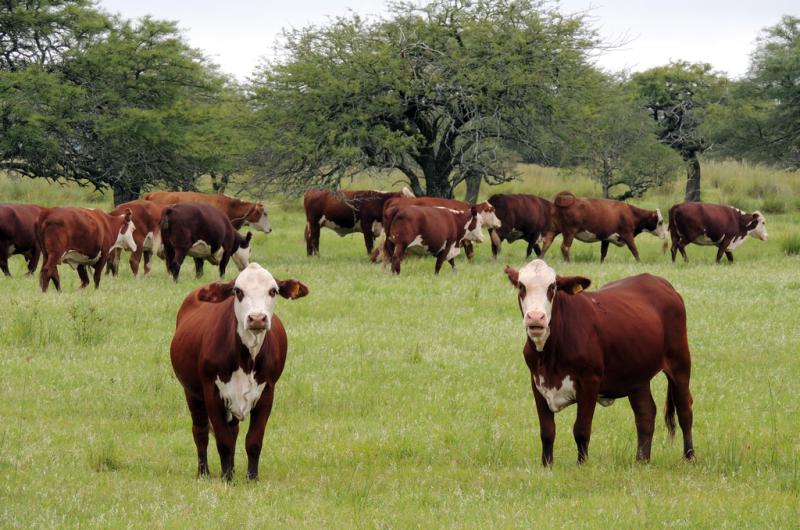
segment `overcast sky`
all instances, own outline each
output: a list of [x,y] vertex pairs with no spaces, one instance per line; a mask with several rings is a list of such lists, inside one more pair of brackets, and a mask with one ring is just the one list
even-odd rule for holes
[[[776,24],[785,13],[800,16],[800,2],[783,0],[741,1],[709,0],[680,0],[664,1],[642,0],[561,0],[561,10],[568,13],[587,12],[592,24],[607,42],[627,41],[624,46],[599,57],[596,62],[604,69],[641,71],[677,59],[706,62],[734,77],[742,76],[747,70],[749,57],[761,29]],[[286,0],[278,1],[235,0],[225,3],[209,0],[100,0],[100,6],[112,13],[118,13],[127,18],[138,18],[148,14],[157,18],[177,21],[192,46],[200,49],[224,71],[243,81],[251,75],[261,58],[272,56],[274,44],[283,27],[302,27],[310,23],[322,24],[331,17],[345,15],[351,10],[360,14],[376,15],[384,12],[384,2],[363,0]]]

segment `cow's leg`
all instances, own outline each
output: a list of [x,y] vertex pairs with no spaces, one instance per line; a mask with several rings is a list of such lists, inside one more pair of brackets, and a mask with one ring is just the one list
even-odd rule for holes
[[42,268],[40,271],[40,286],[43,292],[46,292],[49,286],[51,279],[55,288],[60,292],[60,279],[57,266],[57,259],[52,259],[46,255]]
[[181,266],[185,256],[185,251],[177,249],[171,246],[165,246],[165,254],[167,270],[172,276],[174,281],[177,283]]
[[553,463],[553,449],[556,432],[556,426],[554,418],[554,414],[549,408],[545,399],[538,391],[532,380],[532,388],[539,420],[540,436],[542,447],[541,461],[543,466],[551,466]]
[[446,247],[436,255],[435,274],[439,274],[442,265],[446,259],[449,252],[452,247],[452,243],[444,246]]
[[383,262],[384,266],[391,261],[394,252],[395,246],[394,242],[387,237],[384,241],[383,246]]
[[220,260],[219,266],[220,278],[224,277],[225,272],[230,259],[230,255],[226,252],[226,254],[225,252]]
[[221,464],[222,478],[229,481],[233,478],[236,435],[238,434],[238,423],[235,428],[226,420],[227,412],[221,399],[215,394],[213,382],[204,386],[204,400],[206,407],[206,412],[211,424],[216,442]]
[[656,406],[651,393],[649,382],[646,385],[630,393],[628,397],[629,401],[634,413],[637,432],[637,453],[636,457],[637,461],[649,462],[653,435],[655,428]]
[[693,400],[689,387],[690,372],[688,367],[680,366],[674,366],[674,361],[669,371],[665,370],[668,380],[667,404],[665,416],[668,426],[674,426],[673,410],[677,412],[679,424],[682,430],[684,445],[684,457],[688,460],[694,459],[694,454],[692,434],[693,414],[692,408]]
[[110,274],[114,276],[118,275],[118,270],[119,256],[121,253],[121,249],[115,248],[110,251],[109,256],[108,262],[107,266],[105,270],[106,275]]
[[27,259],[28,269],[27,275],[32,276],[35,272],[40,258],[41,252],[38,247],[34,247]]
[[371,227],[364,227],[363,235],[366,248],[368,255],[372,253],[373,248],[374,244],[374,237],[372,232]]
[[640,260],[638,250],[635,242],[635,238],[633,234],[625,234],[621,236],[623,240],[626,244],[629,249],[638,263]]
[[99,288],[99,284],[102,276],[103,270],[107,264],[107,260],[103,258],[99,259],[94,265],[94,273],[93,275],[94,285],[96,289]]
[[474,247],[471,241],[464,241],[463,246],[468,261],[472,261],[472,260],[474,256]]
[[7,245],[0,245],[0,269],[6,277],[11,277],[10,271],[8,265],[9,253],[8,251],[9,249]]
[[271,412],[274,395],[274,385],[268,385],[264,393],[251,413],[249,429],[246,435],[245,444],[246,452],[248,456],[248,465],[247,478],[251,480],[258,480],[258,473],[259,461],[266,425]]
[[207,456],[207,450],[209,435],[209,420],[205,404],[202,398],[194,396],[185,390],[186,397],[193,424],[192,429],[193,438],[196,446],[198,459],[198,478],[208,476],[209,470]]
[[[527,243],[526,254],[526,259],[529,259],[531,255],[534,250],[535,245],[536,247],[535,238],[534,240],[532,235],[531,237],[530,237],[526,240],[528,244]],[[537,256],[538,258],[539,254],[537,251]]]
[[136,251],[131,253],[131,256],[129,260],[129,264],[134,277],[138,277],[139,266],[144,252],[143,248],[143,244],[139,243]]
[[733,263],[733,261],[734,261],[732,252],[728,250],[726,250],[725,253],[726,258],[727,258],[729,263]]
[[603,263],[607,255],[608,250],[609,246],[609,241],[607,240],[602,240],[601,243],[601,263]]
[[573,433],[578,452],[578,463],[584,463],[588,458],[588,450],[591,434],[592,421],[599,391],[599,381],[586,380],[581,382],[577,388],[577,417],[573,429]]
[[307,222],[305,230],[305,236],[308,256],[319,255],[320,226],[318,221],[313,221],[309,219]]
[[454,272],[456,271],[456,267],[455,258],[451,258],[448,262],[451,266],[451,267]]
[[144,251],[143,253],[144,265],[144,273],[143,273],[145,276],[149,274],[151,270],[151,261],[153,254],[151,251]]
[[678,247],[678,243],[676,237],[673,236],[671,239],[671,250],[670,248],[672,262],[675,263],[677,254]]
[[394,249],[392,256],[392,264],[391,269],[393,274],[400,274],[401,263],[403,259],[406,247],[405,243],[396,243]]
[[565,232],[562,235],[563,240],[562,242],[561,249],[563,258],[566,262],[570,262],[570,258],[569,254],[571,245],[575,236],[575,231]]
[[[554,240],[557,234],[558,233],[549,231],[543,235],[543,240],[541,248],[541,256],[544,256]],[[574,238],[574,233],[573,236]]]
[[89,283],[89,279],[86,265],[78,265],[77,270],[80,280],[81,280],[80,289],[84,289]]
[[203,264],[204,260],[201,258],[193,258],[195,267],[195,277],[197,278],[201,278],[203,274]]

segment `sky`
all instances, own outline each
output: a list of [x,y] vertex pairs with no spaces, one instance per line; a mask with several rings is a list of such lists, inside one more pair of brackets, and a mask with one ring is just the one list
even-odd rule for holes
[[[716,69],[738,78],[745,74],[760,31],[779,22],[783,14],[800,15],[800,2],[784,0],[741,1],[719,0],[674,0],[670,1],[634,0],[563,0],[559,3],[561,11],[569,14],[584,13],[606,43],[624,43],[616,49],[602,54],[595,59],[597,66],[610,71],[626,70],[640,71],[676,60],[710,63]],[[191,45],[201,50],[225,72],[245,82],[263,60],[275,56],[275,43],[282,29],[324,23],[334,17],[354,12],[364,15],[385,14],[384,2],[380,0],[286,0],[278,1],[234,0],[224,3],[208,0],[100,0],[99,5],[107,11],[132,19],[150,15],[156,18],[176,21]]]

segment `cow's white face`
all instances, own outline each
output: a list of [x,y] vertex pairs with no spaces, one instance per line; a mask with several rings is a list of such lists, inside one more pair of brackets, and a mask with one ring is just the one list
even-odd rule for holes
[[657,217],[657,222],[656,229],[650,233],[652,233],[665,242],[667,238],[667,228],[665,225],[663,217],[661,212],[659,208],[656,209]]
[[484,236],[481,229],[482,227],[482,219],[479,213],[474,217],[470,217],[465,225],[465,233],[462,239],[480,243],[484,242]]
[[112,246],[111,249],[119,248],[124,250],[128,250],[134,253],[137,249],[137,246],[133,238],[133,233],[135,229],[134,223],[131,221],[127,221],[121,228],[117,235],[115,242]]
[[233,285],[234,305],[234,310],[237,322],[237,332],[245,345],[249,348],[253,356],[257,355],[260,349],[267,331],[271,328],[271,322],[279,289],[278,283],[270,273],[258,264],[252,262],[237,277]]
[[529,263],[519,270],[517,285],[520,306],[523,318],[523,325],[527,335],[534,343],[537,350],[541,351],[550,333],[549,327],[552,314],[553,301],[556,290],[556,272],[542,260],[536,259]]
[[755,227],[748,231],[748,236],[749,235],[763,241],[768,241],[768,236],[766,226],[766,221],[764,217],[760,212],[757,211],[752,215],[756,216],[757,223]]
[[500,220],[496,215],[495,210],[488,202],[484,202],[481,206],[485,208],[484,210],[480,212],[480,216],[482,220],[482,225],[488,229],[494,229],[499,228],[502,224]]
[[272,230],[270,222],[266,211],[264,211],[261,216],[257,222],[249,222],[247,223],[256,230],[261,231],[265,233],[270,233]]

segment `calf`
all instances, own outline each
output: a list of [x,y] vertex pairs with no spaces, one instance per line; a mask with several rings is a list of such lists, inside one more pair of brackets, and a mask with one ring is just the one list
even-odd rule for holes
[[674,434],[674,418],[676,409],[684,440],[684,457],[690,460],[694,455],[692,440],[692,398],[689,388],[691,361],[687,337],[685,306],[681,297],[665,279],[647,274],[637,275],[613,282],[594,292],[582,292],[592,282],[581,276],[561,277],[542,260],[536,259],[518,271],[507,266],[505,272],[516,290],[526,336],[523,354],[531,374],[533,394],[539,419],[543,465],[552,465],[556,426],[553,414],[574,403],[579,405],[573,431],[580,463],[587,459],[593,414],[597,402],[607,407],[617,398],[627,397],[634,413],[638,439],[637,460],[649,461],[655,422],[656,408],[650,389],[650,380],[662,370],[668,379],[665,418],[670,437]]
[[6,277],[11,275],[8,265],[8,260],[11,255],[19,254],[24,256],[27,263],[28,275],[32,275],[36,269],[41,252],[35,233],[35,223],[42,209],[40,206],[24,204],[0,204],[0,268]]
[[126,209],[123,215],[112,215],[95,209],[73,208],[43,208],[34,227],[43,257],[43,264],[40,274],[40,284],[42,291],[46,293],[51,279],[56,289],[60,291],[60,278],[57,266],[63,262],[76,269],[81,280],[81,288],[85,288],[89,282],[87,266],[94,267],[94,282],[95,288],[99,287],[102,271],[115,248],[136,251],[137,246],[133,236],[135,229],[131,210]]
[[[133,235],[137,248],[131,255],[129,263],[134,276],[138,276],[139,264],[144,256],[144,275],[148,274],[151,269],[150,261],[153,254],[159,252],[161,245],[161,236],[159,224],[164,206],[145,200],[135,200],[119,205],[110,212],[113,215],[120,215],[129,209],[132,213],[132,219],[137,229]],[[115,249],[113,255],[108,264],[109,269],[115,276],[118,271],[118,265],[122,249]]]
[[175,334],[171,342],[170,355],[176,377],[183,386],[193,425],[192,432],[198,455],[198,476],[209,474],[207,451],[210,419],[220,458],[223,478],[229,480],[233,477],[235,447],[239,422],[251,416],[245,444],[248,461],[247,478],[257,480],[259,460],[266,424],[271,412],[276,384],[283,370],[287,352],[287,336],[281,321],[274,313],[277,294],[290,300],[308,295],[307,287],[293,279],[279,281],[257,263],[251,263],[233,281],[212,283],[191,292],[184,300],[178,312]]
[[212,206],[223,212],[238,231],[244,224],[250,226],[254,229],[269,234],[272,230],[265,207],[259,202],[248,202],[221,194],[211,194],[196,192],[151,192],[144,195],[143,199],[163,205],[169,205],[183,203],[200,203]]
[[489,198],[488,202],[494,206],[496,214],[501,224],[499,228],[490,230],[490,236],[492,244],[492,252],[495,259],[500,251],[503,240],[511,242],[521,239],[527,242],[526,257],[530,257],[533,250],[538,258],[543,255],[541,247],[545,235],[549,232],[555,233],[559,231],[553,224],[555,220],[553,203],[543,198],[532,195],[522,194],[498,194]]
[[462,241],[467,240],[483,243],[484,237],[481,230],[481,219],[477,212],[476,207],[472,206],[469,211],[464,212],[441,207],[421,206],[396,207],[398,212],[387,211],[387,215],[394,216],[387,238],[394,246],[392,257],[392,273],[400,274],[400,265],[408,247],[419,246],[437,257],[434,273],[438,274],[443,263],[447,261],[455,268],[454,258],[460,253],[459,247]]
[[180,203],[166,207],[163,211],[159,224],[167,269],[177,283],[181,265],[187,255],[195,259],[196,278],[202,275],[203,261],[207,260],[214,265],[219,265],[220,277],[224,275],[228,262],[232,258],[241,272],[249,263],[251,232],[244,237],[235,229],[229,219],[219,210],[209,205],[198,203]]
[[766,220],[760,212],[746,213],[731,206],[693,202],[675,204],[669,211],[669,227],[672,243],[671,249],[672,261],[675,261],[677,250],[688,263],[685,246],[691,243],[701,245],[714,245],[718,247],[716,262],[719,263],[724,253],[730,263],[734,261],[732,251],[740,245],[750,235],[763,241],[767,240]]
[[[601,241],[601,264],[605,259],[610,243],[619,246],[626,245],[638,262],[639,255],[634,237],[642,232],[648,232],[662,239],[662,251],[666,253],[667,241],[663,218],[659,209],[652,211],[639,208],[620,201],[605,199],[594,199],[578,198],[570,192],[561,192],[554,198],[556,223],[563,237],[561,249],[565,260],[569,262],[569,250],[574,239],[589,243]],[[556,233],[551,232],[546,235],[542,253],[546,252]]]
[[368,255],[372,253],[374,242],[383,232],[382,221],[384,205],[391,198],[402,196],[413,197],[413,193],[405,187],[401,192],[383,192],[367,190],[334,192],[326,190],[310,190],[304,194],[304,205],[307,221],[304,232],[308,256],[319,255],[320,230],[323,226],[331,229],[341,236],[362,231]]

